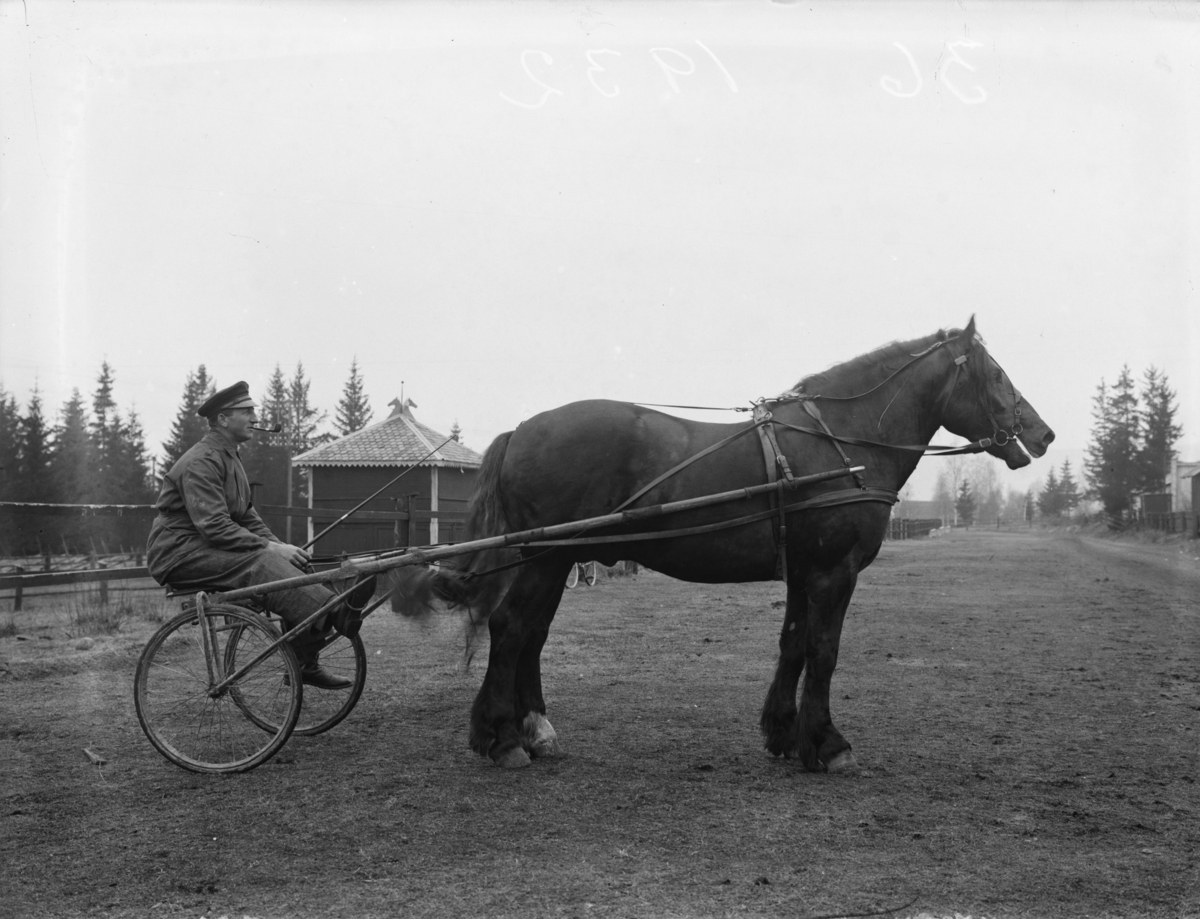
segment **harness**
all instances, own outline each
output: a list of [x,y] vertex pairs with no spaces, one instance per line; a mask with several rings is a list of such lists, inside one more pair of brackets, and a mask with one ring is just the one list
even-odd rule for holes
[[[1022,433],[1020,394],[1013,388],[1013,423],[1007,431],[996,418],[987,395],[984,367],[975,372],[976,394],[992,425],[993,435],[962,446],[887,443],[832,433],[814,402],[821,401],[851,402],[874,393],[910,367],[955,339],[940,340],[918,353],[870,389],[850,396],[811,394],[795,388],[774,398],[761,398],[735,411],[752,411],[753,423],[691,456],[656,477],[615,508],[614,514],[625,510],[657,486],[704,457],[719,450],[752,431],[757,432],[762,450],[768,483],[776,487],[768,491],[770,509],[710,524],[662,531],[531,541],[522,545],[551,551],[556,547],[638,542],[705,534],[774,518],[773,536],[776,547],[776,579],[786,580],[787,513],[865,502],[897,503],[899,494],[894,490],[866,484],[863,476],[843,448],[843,444],[944,456],[980,453],[994,444],[1004,445]],[[784,503],[784,490],[796,479],[776,437],[776,426],[820,437],[834,445],[847,472],[855,480],[856,488],[830,492],[789,504]],[[979,335],[974,336],[982,347],[954,358],[954,372],[939,402],[939,414],[943,413],[972,354],[982,354],[991,359]],[[819,427],[790,424],[774,418],[768,406],[798,402]],[[537,555],[525,558],[484,571],[469,573],[467,577],[482,576],[529,562]],[[707,407],[639,403],[661,407],[699,409]]]

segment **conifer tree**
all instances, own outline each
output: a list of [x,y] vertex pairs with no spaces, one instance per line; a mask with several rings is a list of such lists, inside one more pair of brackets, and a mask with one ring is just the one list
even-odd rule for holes
[[0,500],[15,500],[12,496],[19,480],[20,412],[15,396],[8,393],[0,385]]
[[1060,514],[1070,515],[1079,502],[1080,498],[1078,487],[1073,475],[1069,458],[1064,458],[1058,486]]
[[63,503],[80,503],[84,501],[88,486],[89,446],[87,412],[79,389],[74,389],[71,398],[62,406],[58,423],[55,427],[53,448],[50,465],[57,491]]
[[43,415],[40,393],[35,384],[25,415],[20,419],[19,460],[19,475],[18,500],[43,503],[52,503],[56,501],[50,469],[50,454],[48,432]]
[[[91,449],[88,430],[89,424],[85,402],[79,390],[75,389],[60,411],[59,419],[54,429],[50,468],[58,500],[70,504],[86,503],[90,481],[89,465]],[[91,518],[64,518],[57,520],[58,535],[55,545],[74,546],[76,552],[81,550],[91,529]]]
[[1142,489],[1147,492],[1160,492],[1165,490],[1175,443],[1182,434],[1182,427],[1174,424],[1177,408],[1174,402],[1176,393],[1170,389],[1166,376],[1152,366],[1145,372],[1141,402],[1144,407],[1140,414],[1142,438],[1137,457]]
[[114,378],[112,369],[104,359],[97,382],[97,387],[93,397],[93,418],[91,426],[92,442],[96,458],[103,464],[107,464],[109,457],[109,439],[112,433],[110,413],[117,407],[113,398]]
[[328,437],[321,437],[317,432],[320,424],[325,421],[327,414],[312,406],[309,400],[311,381],[307,379],[302,363],[298,360],[295,372],[288,385],[288,421],[290,425],[286,422],[284,433],[288,435],[288,445],[293,457],[309,449]]
[[[20,417],[18,405],[14,396],[8,393],[0,385],[0,501],[8,501],[15,500],[14,491],[19,480],[19,456],[18,447],[20,432]],[[0,514],[0,553],[7,554],[16,550],[15,541],[17,533],[16,518],[9,514]]]
[[971,489],[969,480],[965,479],[961,483],[955,505],[959,520],[968,527],[973,523],[975,517],[976,501]]
[[359,373],[355,356],[351,362],[350,375],[345,385],[342,398],[338,403],[335,415],[334,425],[343,437],[362,429],[370,423],[373,417],[373,412],[365,395],[363,381]]
[[1102,380],[1093,399],[1093,414],[1094,424],[1091,441],[1088,446],[1085,468],[1089,482],[1089,492],[1101,501],[1107,514],[1119,518],[1131,510],[1131,496],[1141,485],[1138,451],[1140,428],[1138,404],[1130,371],[1126,365],[1110,390]]
[[210,377],[204,364],[200,364],[195,372],[189,371],[186,377],[182,401],[172,426],[169,440],[165,443],[163,460],[164,470],[168,469],[189,449],[205,436],[208,429],[207,420],[197,415],[197,410],[216,390],[215,381]]
[[452,424],[450,431],[451,438],[456,442],[461,442],[461,438],[462,430],[456,418]]
[[1038,508],[1043,516],[1049,518],[1057,518],[1061,516],[1062,510],[1062,500],[1061,485],[1053,467],[1051,467],[1048,473],[1046,481],[1037,499]]

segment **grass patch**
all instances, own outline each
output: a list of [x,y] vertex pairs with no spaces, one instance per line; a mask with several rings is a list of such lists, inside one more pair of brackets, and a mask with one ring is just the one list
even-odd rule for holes
[[0,621],[0,638],[12,637],[17,634],[18,630],[16,623],[11,613],[4,621]]
[[90,585],[82,591],[72,596],[67,608],[68,632],[69,637],[77,637],[114,634],[120,631],[125,622],[132,619],[141,619],[156,623],[165,621],[173,610],[164,597],[154,592],[109,587],[107,601],[102,603],[102,596],[99,586]]

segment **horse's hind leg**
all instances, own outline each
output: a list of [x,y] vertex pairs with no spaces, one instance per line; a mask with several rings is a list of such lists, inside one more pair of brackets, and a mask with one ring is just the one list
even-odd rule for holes
[[543,617],[534,631],[527,639],[519,657],[516,674],[516,717],[523,748],[534,758],[547,758],[559,755],[561,751],[557,741],[557,735],[546,715],[546,707],[542,692],[540,665],[540,656],[548,635],[549,628],[562,594],[555,600],[548,614]]
[[531,565],[524,568],[488,621],[491,643],[487,671],[473,706],[471,715],[470,744],[475,751],[502,765],[516,767],[528,765],[520,724],[531,711],[541,714],[545,708],[540,691],[540,670],[535,668],[530,678],[526,649],[536,657],[540,652],[564,587],[566,563]]
[[808,600],[798,577],[788,583],[786,611],[779,642],[780,651],[774,678],[764,703],[760,722],[768,751],[773,755],[793,755],[798,748],[798,733],[796,695],[798,683],[804,667],[807,626]]

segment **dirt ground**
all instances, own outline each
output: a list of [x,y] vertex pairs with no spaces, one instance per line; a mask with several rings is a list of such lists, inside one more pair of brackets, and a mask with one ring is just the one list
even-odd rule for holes
[[846,627],[834,690],[834,716],[864,768],[855,776],[814,775],[764,752],[756,722],[772,674],[783,585],[688,585],[648,572],[567,592],[543,659],[549,714],[567,754],[516,773],[499,770],[466,750],[466,718],[483,666],[462,667],[459,624],[446,618],[425,626],[380,611],[363,626],[371,667],[361,704],[341,726],[317,738],[294,737],[275,760],[246,775],[192,775],[161,759],[139,731],[130,690],[136,654],[153,625],[137,621],[81,650],[73,637],[0,639],[0,915],[152,917],[751,916],[823,917],[856,915],[1012,917],[1200,917],[1200,570],[1193,543],[1122,543],[1069,534],[958,532],[939,538],[890,543],[862,578]]

